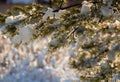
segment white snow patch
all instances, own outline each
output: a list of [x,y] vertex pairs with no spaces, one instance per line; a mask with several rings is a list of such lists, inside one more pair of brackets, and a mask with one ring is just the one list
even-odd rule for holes
[[72,47],[68,48],[62,48],[58,51],[53,53],[54,54],[48,54],[48,50],[47,48],[48,42],[50,38],[44,38],[39,40],[35,40],[34,42],[29,44],[28,46],[22,45],[18,48],[17,49],[11,46],[10,44],[11,44],[9,40],[5,39],[4,40],[0,34],[0,40],[1,38],[0,45],[0,56],[1,58],[0,63],[4,63],[4,65],[1,64],[0,69],[0,82],[74,82],[72,81],[78,82],[80,81],[79,76],[70,66],[69,59],[74,55],[72,52],[68,52],[71,51]]

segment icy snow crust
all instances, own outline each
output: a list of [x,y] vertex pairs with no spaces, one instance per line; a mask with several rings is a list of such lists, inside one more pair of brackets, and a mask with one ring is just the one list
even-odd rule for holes
[[0,71],[0,82],[73,82],[73,81],[77,82],[81,81],[79,79],[79,77],[75,71],[70,67],[69,60],[71,56],[70,50],[71,52],[71,47],[67,48],[63,48],[56,52],[52,54],[48,54],[47,47],[47,43],[48,45],[49,38],[46,38],[34,41],[34,42],[29,44],[28,46],[22,45],[18,48],[17,49],[10,45],[11,44],[10,40],[7,39],[1,35],[1,32],[0,35]]

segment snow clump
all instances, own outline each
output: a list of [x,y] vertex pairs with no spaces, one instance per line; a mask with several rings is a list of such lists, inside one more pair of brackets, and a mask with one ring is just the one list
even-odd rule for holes
[[18,35],[15,35],[12,39],[12,43],[17,44],[19,44],[22,40],[22,43],[26,43],[30,41],[31,40],[32,40],[34,32],[35,31],[31,28],[34,27],[34,23],[33,25],[31,24],[29,24],[25,26],[19,30]]
[[87,14],[88,13],[91,11],[91,8],[93,4],[89,2],[85,1],[83,1],[82,4],[82,6],[80,14],[83,15]]

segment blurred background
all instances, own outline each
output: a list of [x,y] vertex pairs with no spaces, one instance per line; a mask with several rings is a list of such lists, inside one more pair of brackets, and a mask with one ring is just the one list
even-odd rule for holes
[[8,9],[12,7],[14,5],[25,5],[30,4],[34,2],[38,3],[49,4],[50,2],[50,0],[0,0],[0,12],[5,13],[6,9]]
[[15,3],[19,4],[18,3],[28,4],[33,2],[44,3],[49,3],[51,1],[49,0],[0,0],[0,3],[12,3],[17,4]]

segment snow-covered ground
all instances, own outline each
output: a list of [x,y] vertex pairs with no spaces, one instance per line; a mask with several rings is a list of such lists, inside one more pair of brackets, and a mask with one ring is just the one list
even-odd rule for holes
[[49,38],[40,39],[30,43],[30,44],[26,46],[27,45],[21,45],[20,47],[16,48],[12,46],[10,40],[2,36],[0,32],[0,82],[78,82],[80,81],[79,76],[75,70],[70,67],[69,58],[74,54],[70,53],[71,49],[71,47],[67,48],[62,48],[56,52],[55,52],[52,54],[48,54],[47,47],[47,43],[48,45]]

